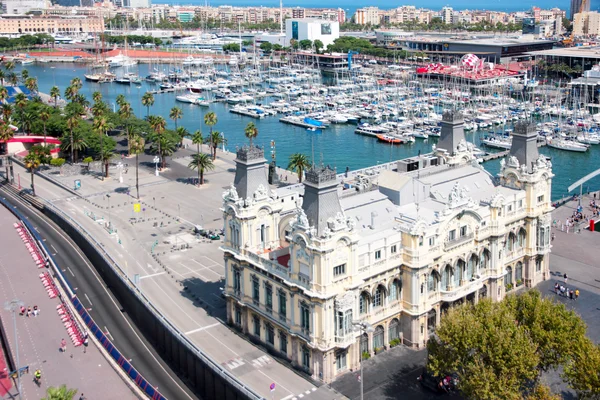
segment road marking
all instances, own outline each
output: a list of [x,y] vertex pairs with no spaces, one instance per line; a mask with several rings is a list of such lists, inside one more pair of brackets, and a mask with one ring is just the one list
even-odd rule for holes
[[314,392],[318,389],[315,387],[314,386],[311,390],[313,391],[311,392]]
[[[276,383],[278,388],[279,387],[280,387],[286,391],[291,394],[293,394],[292,392],[285,387],[279,382],[277,382],[277,381],[266,374],[261,370],[258,370],[258,372],[262,374],[266,377],[272,382]],[[298,396],[302,396],[304,395],[300,395]]]
[[311,393],[311,392],[312,391],[308,390],[306,391],[305,392],[306,396],[307,395]]
[[267,365],[271,363],[272,361],[268,356],[264,355],[260,357],[253,360],[252,363],[255,368],[259,368]]
[[222,324],[218,323],[215,323],[213,324],[196,329],[186,332],[184,333],[187,335],[197,332],[205,330]]
[[237,358],[228,362],[224,363],[229,369],[233,370],[245,364],[244,360],[240,357]]
[[55,247],[51,244],[50,245],[55,252],[55,253],[59,253],[58,252]]
[[93,304],[90,299],[86,293],[84,293],[84,295],[90,304],[91,305],[93,306]]
[[69,268],[71,267],[67,267],[67,269],[71,274],[73,277],[75,276],[71,269]]
[[163,271],[164,272],[161,272],[149,275],[146,275],[139,278],[140,280],[142,279],[149,278],[165,274],[167,273]]
[[281,399],[282,400],[287,400],[293,397],[295,395],[291,394],[287,396],[286,397]]
[[108,330],[106,326],[105,327],[105,335],[109,336],[112,342],[113,340],[114,342],[114,339]]
[[304,394],[300,394],[299,393],[298,398],[303,398],[304,396]]

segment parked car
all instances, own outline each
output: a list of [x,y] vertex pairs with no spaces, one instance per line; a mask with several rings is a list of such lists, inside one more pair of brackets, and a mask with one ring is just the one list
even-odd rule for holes
[[442,377],[437,377],[432,374],[424,367],[421,374],[417,379],[421,384],[424,387],[430,390],[440,393],[447,393],[445,394],[453,393],[457,391],[458,381],[458,376],[455,374],[447,374]]

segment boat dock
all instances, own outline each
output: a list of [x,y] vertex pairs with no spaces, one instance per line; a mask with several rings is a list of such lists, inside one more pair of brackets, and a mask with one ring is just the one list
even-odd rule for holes
[[268,114],[264,113],[257,113],[256,111],[247,109],[231,108],[228,110],[232,113],[257,119],[262,119]]
[[304,122],[304,120],[297,120],[293,118],[288,117],[284,117],[279,119],[279,121],[284,123],[293,125],[309,129],[324,129],[328,127],[329,126],[322,124],[324,125],[319,126],[312,124]]

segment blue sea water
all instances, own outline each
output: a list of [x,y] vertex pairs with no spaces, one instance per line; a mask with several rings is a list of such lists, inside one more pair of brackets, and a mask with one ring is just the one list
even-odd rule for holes
[[[348,167],[352,170],[375,165],[430,152],[432,144],[436,143],[436,139],[423,140],[419,139],[412,145],[391,146],[380,142],[373,138],[355,134],[353,125],[333,125],[319,133],[280,123],[277,116],[258,120],[233,114],[228,111],[228,105],[214,102],[209,109],[217,114],[218,122],[214,129],[224,133],[227,140],[226,150],[231,151],[247,143],[244,133],[244,129],[248,122],[254,122],[260,131],[255,143],[265,147],[265,155],[268,156],[271,140],[276,142],[276,161],[278,166],[286,168],[290,155],[298,152],[306,154],[316,161],[331,165],[341,172]],[[85,82],[86,67],[74,64],[42,64],[27,66],[31,76],[38,76],[39,91],[47,93],[54,84],[63,92],[73,77],[80,77],[84,83],[81,92],[91,101],[93,91],[100,91],[110,108],[115,107],[116,96],[124,93],[138,117],[145,117],[146,109],[141,103],[141,97],[147,90],[156,90],[158,86],[144,82],[141,86],[112,84],[101,84]],[[582,177],[600,167],[600,145],[595,145],[586,153],[574,153],[545,147],[540,149],[542,153],[552,158],[554,176],[551,196],[554,200],[567,195],[566,187]],[[172,121],[168,119],[169,110],[176,105],[183,109],[183,118],[178,124],[185,127],[191,132],[200,129],[205,135],[209,131],[203,123],[203,116],[208,110],[198,106],[175,102],[175,93],[155,94],[155,103],[150,109],[150,114],[161,115],[166,119],[170,128],[174,128]],[[584,185],[584,190],[600,190],[600,177],[596,177]],[[492,174],[497,174],[499,170],[499,160],[484,163],[485,168]],[[481,133],[466,133],[467,139],[479,146]],[[139,76],[148,75],[148,65],[139,65]]]
[[[414,5],[419,8],[423,8],[435,10],[440,10],[445,6],[450,6],[457,10],[488,10],[509,12],[530,10],[534,5],[543,9],[548,9],[556,7],[568,11],[570,4],[570,0],[492,0],[480,2],[474,2],[470,0],[454,0],[450,2],[445,0],[429,0],[418,2],[400,2],[392,0],[381,0],[375,3],[364,0],[353,1],[333,0],[322,2],[315,0],[283,0],[283,7],[322,8],[341,8],[346,10],[347,18],[351,17],[357,8],[372,6],[376,6],[382,9],[390,9],[405,5]],[[262,0],[258,1],[246,0],[212,0],[207,3],[212,6],[227,5],[245,7],[279,7],[279,0]],[[192,5],[196,6],[205,4],[205,0],[175,0],[161,3],[172,5]],[[599,7],[595,4],[591,4],[594,10]]]

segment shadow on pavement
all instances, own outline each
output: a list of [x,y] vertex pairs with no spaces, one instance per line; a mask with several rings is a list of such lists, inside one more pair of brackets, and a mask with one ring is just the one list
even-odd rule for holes
[[214,282],[210,281],[206,282],[196,277],[188,278],[180,281],[184,288],[180,292],[183,297],[190,300],[194,306],[204,309],[208,315],[220,318],[225,321],[226,317],[226,304],[225,299],[221,297],[221,288],[225,285],[223,281]]

